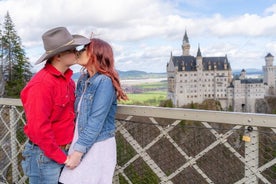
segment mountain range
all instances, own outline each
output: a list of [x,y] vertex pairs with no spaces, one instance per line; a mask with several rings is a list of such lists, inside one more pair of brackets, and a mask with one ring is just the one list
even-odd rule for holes
[[[119,74],[119,76],[121,80],[132,79],[139,79],[156,78],[165,78],[167,77],[167,73],[166,72],[162,73],[155,73],[136,70],[123,71],[117,70]],[[258,69],[251,68],[253,69],[246,69],[246,74],[249,75],[261,75],[263,74],[262,70]],[[238,75],[241,73],[242,69],[236,69],[232,70],[233,75]],[[80,72],[76,72],[78,73],[74,73],[72,78],[75,80],[77,80],[79,77],[80,76]]]
[[[156,78],[166,78],[167,76],[167,74],[165,73],[150,73],[143,71],[134,70],[124,71],[117,70],[118,73],[121,80],[132,79],[139,79]],[[72,78],[75,80],[78,79],[81,73],[79,72],[75,73],[74,73]]]

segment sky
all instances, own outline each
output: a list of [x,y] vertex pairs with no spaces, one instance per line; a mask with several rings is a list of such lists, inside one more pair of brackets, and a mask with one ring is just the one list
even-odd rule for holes
[[[179,57],[182,53],[181,44],[186,29],[190,44],[190,55],[195,56],[199,46],[203,57],[227,56],[233,70],[240,69],[261,69],[265,62],[265,56],[269,53],[276,57],[276,0],[115,0],[70,0],[0,0],[0,23],[3,24],[4,16],[9,12],[18,35],[20,37],[28,58],[33,66],[32,71],[35,72],[44,66],[45,62],[34,66],[35,61],[44,53],[43,43],[41,37],[43,33],[52,28],[65,25],[72,34],[80,34],[87,37],[93,36],[107,41],[113,48],[116,69],[124,71],[135,70],[150,72],[166,72],[166,67],[171,55]],[[71,68],[76,72],[80,70],[80,66],[75,65]]]

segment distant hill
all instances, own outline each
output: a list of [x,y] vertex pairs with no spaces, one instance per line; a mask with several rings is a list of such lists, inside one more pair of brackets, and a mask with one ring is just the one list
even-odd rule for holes
[[[150,73],[143,71],[136,70],[122,71],[118,70],[119,75],[121,80],[130,79],[140,79],[157,78],[166,78],[167,76],[167,74],[165,73]],[[253,69],[245,69],[247,75],[262,75],[263,73],[264,72],[260,69],[256,69],[252,68]],[[242,69],[233,69],[232,72],[234,76],[236,75],[240,75]],[[76,80],[79,78],[80,74],[80,72],[76,72],[78,73],[74,73],[72,78],[74,79],[72,80]]]
[[131,70],[129,71],[118,71],[120,78],[121,79],[139,79],[156,78],[166,78],[167,76],[167,74],[165,73],[149,73],[142,71],[135,70]]
[[[245,69],[247,75],[263,75],[263,71],[261,69],[257,69],[251,68],[249,69]],[[233,69],[232,72],[233,75],[240,75],[240,74],[242,70],[243,69]]]
[[[156,78],[166,78],[167,76],[167,74],[165,73],[149,73],[142,71],[134,70],[126,71],[122,71],[118,70],[119,75],[120,79],[139,79]],[[72,77],[74,79],[72,80],[77,80],[79,78],[80,74],[80,72],[76,72],[78,73],[74,73]]]

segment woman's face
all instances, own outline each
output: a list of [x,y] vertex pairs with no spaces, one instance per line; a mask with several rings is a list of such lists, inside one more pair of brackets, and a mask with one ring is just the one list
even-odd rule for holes
[[86,46],[78,52],[78,56],[77,63],[80,65],[85,67],[86,66],[87,66],[90,56],[88,55],[90,55],[87,51],[87,46]]

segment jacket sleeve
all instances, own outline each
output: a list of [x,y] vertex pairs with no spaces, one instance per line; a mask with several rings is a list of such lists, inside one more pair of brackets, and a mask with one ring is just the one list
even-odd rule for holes
[[88,117],[86,125],[83,130],[79,133],[79,137],[73,148],[77,151],[84,153],[86,153],[92,146],[95,142],[102,129],[107,117],[110,110],[113,102],[116,97],[115,90],[112,83],[111,79],[107,77],[103,77],[95,93],[93,100],[92,107],[88,109],[91,112],[85,112],[88,113]]

